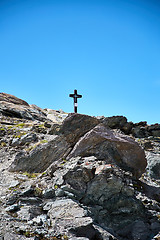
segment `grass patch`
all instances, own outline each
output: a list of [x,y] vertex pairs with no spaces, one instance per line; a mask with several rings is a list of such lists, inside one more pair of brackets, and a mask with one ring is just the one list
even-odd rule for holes
[[2,147],[4,147],[8,144],[5,142],[1,142],[0,145]]
[[23,128],[25,125],[25,123],[20,123],[16,125],[15,126],[19,128]]
[[27,176],[29,178],[35,178],[41,173],[32,173],[24,172],[23,175]]

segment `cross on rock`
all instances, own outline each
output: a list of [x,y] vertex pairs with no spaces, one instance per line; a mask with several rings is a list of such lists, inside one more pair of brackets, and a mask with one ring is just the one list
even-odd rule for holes
[[78,98],[82,98],[82,95],[77,94],[77,90],[74,90],[74,94],[71,94],[68,96],[74,98],[74,112],[77,113],[77,109],[78,105],[77,100]]

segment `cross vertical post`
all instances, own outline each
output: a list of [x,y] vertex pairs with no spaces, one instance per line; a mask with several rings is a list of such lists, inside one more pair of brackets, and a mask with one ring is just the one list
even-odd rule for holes
[[78,105],[77,100],[78,98],[82,98],[82,95],[77,94],[77,90],[75,88],[74,93],[75,94],[71,94],[68,96],[74,98],[74,113],[77,113],[77,109]]

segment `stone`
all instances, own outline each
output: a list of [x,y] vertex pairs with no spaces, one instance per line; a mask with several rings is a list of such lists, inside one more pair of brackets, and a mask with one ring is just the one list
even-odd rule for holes
[[47,189],[43,191],[42,196],[42,197],[46,199],[50,199],[55,197],[55,190],[53,189]]
[[20,205],[24,205],[22,204],[29,205],[40,205],[42,202],[41,198],[37,197],[29,197],[25,198],[21,197],[20,199],[19,197],[19,201]]
[[66,139],[66,141],[72,145],[74,145],[80,138],[81,137],[87,132],[96,126],[99,122],[99,120],[93,117],[87,115],[79,114],[69,114],[67,118],[64,121],[61,127],[60,132],[60,133],[64,135]]
[[147,163],[145,156],[144,150],[131,138],[125,135],[119,133],[115,131],[108,129],[104,124],[100,124],[85,134],[77,143],[67,158],[68,159],[72,157],[81,156],[81,157],[88,156],[94,156],[101,160],[105,160],[106,163],[111,163],[116,164],[126,171],[131,171],[136,177],[140,177],[145,170]]
[[74,238],[70,238],[70,240],[89,240],[89,238],[83,237],[72,237]]
[[147,164],[147,166],[146,170],[148,174],[151,178],[158,179],[160,178],[160,154],[150,152],[146,152]]
[[47,120],[47,116],[44,110],[40,108],[35,105],[30,105],[26,102],[23,100],[9,94],[4,93],[0,93],[0,112],[2,115],[11,117],[28,119],[35,120],[45,121]]
[[131,134],[132,129],[134,125],[133,122],[129,122],[125,123],[125,124],[121,129],[124,133],[128,135],[129,134]]
[[131,132],[133,136],[137,138],[142,138],[150,136],[149,135],[149,134],[146,129],[147,128],[143,127],[138,126],[131,129],[133,130]]
[[153,236],[155,237],[151,239],[153,240],[160,240],[160,233],[159,233],[155,236]]
[[20,184],[19,180],[14,180],[10,183],[9,188],[14,188]]
[[149,239],[150,233],[151,235],[148,224],[146,224],[142,221],[138,220],[134,223],[132,231],[132,239],[135,240],[144,240]]
[[28,154],[27,155],[24,151],[16,155],[14,160],[10,167],[10,171],[20,171],[24,172],[26,171],[30,173],[33,172],[39,173],[43,172],[55,161],[59,159],[65,158],[65,157],[69,150],[69,146],[62,136],[55,136],[55,138],[47,143],[42,145],[39,145]]
[[29,197],[34,195],[34,188],[31,186],[28,187],[20,193],[20,197]]
[[58,188],[57,190],[56,188],[55,195],[57,197],[64,197],[65,193],[62,189]]
[[24,236],[15,234],[15,233],[6,232],[4,235],[3,239],[1,240],[33,240],[33,238],[27,238]]
[[25,101],[10,94],[4,93],[0,93],[0,102],[3,101],[19,105],[23,105],[28,106],[30,105]]
[[112,129],[116,128],[121,129],[125,126],[127,122],[127,118],[123,116],[115,116],[111,117],[108,117],[104,119],[103,124],[108,127],[110,128],[114,128]]
[[38,138],[36,134],[34,133],[29,133],[25,135],[23,135],[20,139],[20,144],[23,144],[21,145],[28,143],[35,142]]
[[86,213],[83,208],[82,208],[74,201],[70,199],[66,199],[64,200],[57,200],[52,204],[51,208],[48,212],[48,216],[50,217],[51,221],[51,223],[54,228],[55,233],[62,234],[69,234],[69,236],[72,232],[76,237],[86,237],[90,239],[95,239],[99,240],[101,238],[94,238],[92,237],[98,236],[98,232],[92,225],[92,220],[91,218],[86,216]]
[[6,212],[11,212],[12,213],[18,211],[20,208],[20,206],[16,204],[12,205],[8,207],[4,210],[6,210]]

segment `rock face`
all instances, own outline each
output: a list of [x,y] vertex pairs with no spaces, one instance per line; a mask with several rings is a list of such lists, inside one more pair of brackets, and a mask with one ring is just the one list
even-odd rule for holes
[[[52,226],[54,226],[54,230],[57,234],[60,232],[64,234],[75,233],[77,237],[85,237],[88,239],[94,239],[101,240],[102,238],[99,232],[93,227],[93,223],[92,218],[86,216],[87,212],[82,208],[74,201],[70,199],[64,199],[60,200],[55,200],[51,205],[50,211],[49,209],[48,214],[51,220]],[[68,231],[69,228],[69,233]]]
[[104,124],[100,124],[91,130],[82,137],[77,143],[68,157],[68,158],[78,156],[90,156],[94,155],[99,159],[103,160],[107,163],[117,164],[124,169],[133,172],[135,176],[139,177],[145,170],[147,164],[144,152],[140,146],[131,138],[122,134],[113,131],[107,128]]
[[30,173],[33,172],[42,172],[44,171],[55,161],[66,157],[66,153],[67,154],[69,149],[69,145],[67,143],[62,137],[56,136],[55,136],[53,140],[50,141],[50,142],[43,145],[39,145],[28,154],[27,154],[23,152],[18,153],[15,157],[15,159],[10,168],[10,171],[21,171],[25,172],[26,171]]
[[[135,123],[129,122],[122,115],[108,118],[101,117],[97,118],[80,114],[67,114],[60,110],[41,109],[34,105],[30,105],[24,101],[8,94],[0,94],[0,208],[0,239],[47,240],[149,240],[159,239],[160,234],[160,182],[159,159],[160,151],[159,124],[148,126],[146,122]],[[146,158],[148,163],[146,168]]]

